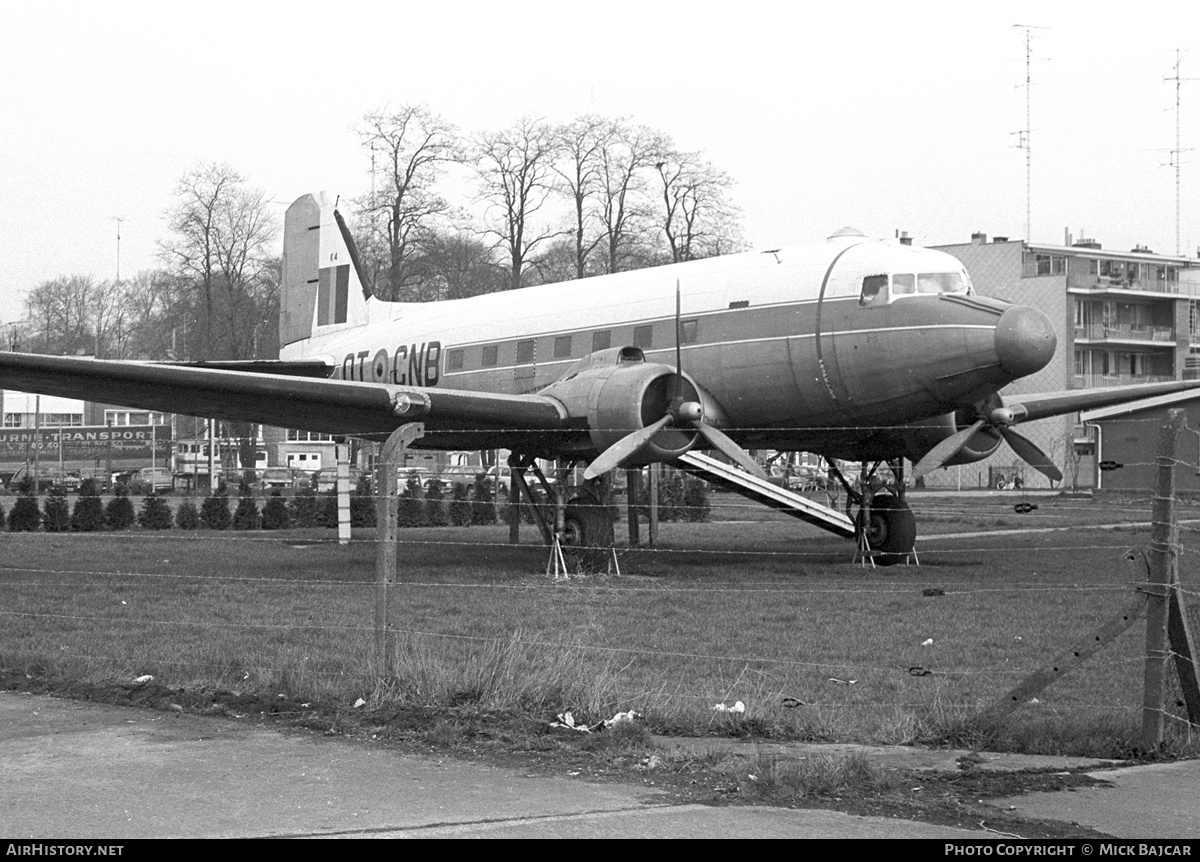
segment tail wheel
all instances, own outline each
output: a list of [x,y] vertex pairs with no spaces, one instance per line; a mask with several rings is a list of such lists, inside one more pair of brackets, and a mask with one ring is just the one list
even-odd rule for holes
[[894,565],[905,561],[913,549],[916,537],[916,524],[914,515],[905,501],[891,494],[882,493],[874,496],[870,504],[869,517],[864,519],[864,512],[860,509],[856,521],[857,530],[865,537],[868,546],[873,553],[875,562],[881,565]]

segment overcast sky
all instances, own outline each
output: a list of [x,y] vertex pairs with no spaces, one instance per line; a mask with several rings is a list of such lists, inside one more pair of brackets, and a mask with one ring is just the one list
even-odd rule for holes
[[[275,201],[279,214],[302,193],[326,189],[351,197],[368,187],[367,163],[352,128],[368,110],[423,101],[467,132],[505,127],[524,114],[564,121],[584,112],[629,117],[671,134],[682,148],[699,149],[734,178],[746,239],[757,249],[820,239],[845,224],[883,238],[905,229],[922,245],[966,241],[972,231],[1025,237],[1025,155],[1014,132],[1025,127],[1025,42],[1015,24],[1037,25],[1033,39],[1031,240],[1061,244],[1066,227],[1122,251],[1142,243],[1163,254],[1175,252],[1175,173],[1167,164],[1175,144],[1175,50],[1184,50],[1181,75],[1200,79],[1200,3],[960,3],[673,3],[613,0],[588,4],[462,1],[409,12],[412,3],[93,3],[0,1],[0,27],[7,35],[0,59],[0,231],[7,264],[0,278],[0,320],[20,318],[22,294],[42,281],[64,274],[116,275],[116,220],[121,216],[121,276],[154,266],[174,188],[186,169],[202,161],[227,162]],[[1200,238],[1200,152],[1183,153],[1181,251],[1195,257]],[[1183,84],[1182,148],[1200,147],[1199,80]]]

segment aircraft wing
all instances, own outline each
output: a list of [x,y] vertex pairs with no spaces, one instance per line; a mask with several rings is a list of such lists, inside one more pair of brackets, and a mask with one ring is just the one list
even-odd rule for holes
[[[466,439],[467,432],[485,433],[491,441],[524,441],[569,427],[567,412],[557,399],[535,395],[510,395],[293,376],[276,364],[276,372],[232,370],[229,363],[163,364],[0,352],[0,387],[173,413],[252,422],[342,436],[384,438],[402,423],[424,421],[428,432],[445,431]],[[485,445],[507,446],[507,442],[491,442]]]
[[1005,405],[1019,412],[1019,421],[1027,422],[1078,411],[1094,409],[1148,398],[1193,390],[1200,398],[1200,381],[1169,381],[1158,383],[1136,384],[1121,386],[1071,390],[1023,395],[1001,396]]

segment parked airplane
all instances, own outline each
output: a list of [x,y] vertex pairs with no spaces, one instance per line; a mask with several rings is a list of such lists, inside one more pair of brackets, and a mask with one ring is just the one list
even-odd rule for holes
[[[999,389],[1046,366],[1055,352],[1056,338],[1050,321],[1036,309],[975,295],[969,275],[957,259],[941,252],[868,239],[856,231],[842,230],[820,244],[747,253],[462,299],[420,304],[382,302],[370,296],[352,239],[329,196],[305,195],[286,212],[279,360],[175,364],[0,353],[0,387],[114,402],[137,408],[240,420],[381,441],[406,422],[425,423],[419,446],[444,449],[507,448],[519,454],[518,471],[536,457],[589,462],[588,483],[616,467],[683,461],[691,470],[705,470],[692,449],[716,449],[744,468],[737,477],[760,472],[746,449],[800,450],[892,468],[888,488],[846,486],[856,517],[837,516],[821,525],[857,537],[886,563],[903,559],[913,545],[917,528],[904,496],[903,458],[916,463],[914,473],[985,459],[1005,441],[1021,458],[1053,479],[1062,475],[1043,452],[1012,428],[1021,422],[1200,386],[1200,382],[1173,382],[1002,398]],[[612,520],[585,486],[568,508],[568,536],[582,544],[611,538]],[[753,478],[726,481],[744,491]]]

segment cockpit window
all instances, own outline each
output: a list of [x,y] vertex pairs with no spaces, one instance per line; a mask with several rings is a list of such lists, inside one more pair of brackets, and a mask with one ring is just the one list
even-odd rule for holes
[[920,273],[917,278],[917,284],[918,292],[924,294],[957,293],[969,293],[969,285],[962,272],[945,272],[941,273]]
[[892,275],[892,295],[896,296],[913,294],[916,291],[914,274],[908,273],[898,273]]
[[888,283],[888,275],[870,275],[863,278],[862,291],[860,297],[860,305],[867,305],[882,300],[883,295]]

